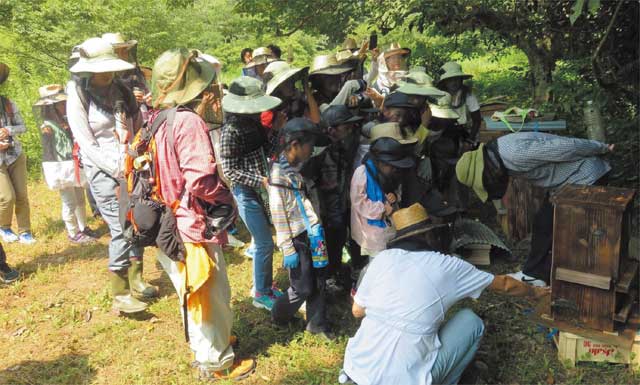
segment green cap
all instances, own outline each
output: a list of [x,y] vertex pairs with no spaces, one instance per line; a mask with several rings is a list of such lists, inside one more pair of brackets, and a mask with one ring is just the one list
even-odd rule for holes
[[155,107],[162,106],[173,106],[186,104],[194,99],[214,81],[216,73],[213,65],[203,60],[196,60],[198,56],[198,52],[188,50],[183,48],[167,50],[157,59],[153,67],[152,84],[152,89],[153,103]]
[[254,78],[246,76],[241,76],[231,82],[228,92],[222,101],[222,107],[225,112],[243,114],[255,114],[270,110],[280,105],[282,102],[279,98],[265,95],[262,82]]

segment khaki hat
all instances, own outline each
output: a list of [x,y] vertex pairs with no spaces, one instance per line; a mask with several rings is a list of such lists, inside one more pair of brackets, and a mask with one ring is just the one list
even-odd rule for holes
[[480,144],[477,150],[466,152],[461,156],[456,165],[456,175],[458,180],[463,184],[473,189],[477,196],[484,202],[486,202],[488,198],[488,193],[484,187],[482,179],[484,168],[483,148],[485,144]]
[[252,60],[245,65],[245,68],[252,68],[258,65],[265,64],[275,61],[272,55],[272,51],[266,47],[260,47],[253,50],[252,55]]
[[447,62],[441,67],[440,72],[440,78],[437,84],[440,84],[443,80],[456,77],[461,77],[464,79],[468,79],[473,77],[472,75],[464,73],[460,64],[456,62]]
[[222,99],[222,107],[225,112],[243,114],[255,114],[270,110],[280,105],[283,102],[278,98],[266,95],[262,88],[262,82],[254,78],[246,76],[242,76],[232,81],[229,87],[228,92]]
[[451,95],[445,92],[444,95],[439,98],[436,103],[429,103],[430,110],[433,117],[444,119],[458,119],[459,115],[451,106]]
[[4,63],[0,63],[0,84],[3,84],[7,79],[10,73],[10,69],[8,65]]
[[152,72],[152,94],[154,107],[183,105],[193,100],[213,82],[216,74],[215,69],[211,64],[204,60],[198,60],[198,53],[195,51],[190,51],[184,48],[167,50],[156,59]]
[[292,68],[287,62],[283,61],[277,61],[271,63],[266,67],[264,71],[263,78],[267,79],[269,75],[270,77],[267,83],[266,92],[267,95],[271,95],[278,87],[287,80],[296,75],[300,73],[309,69],[309,67],[297,68]]
[[67,96],[64,92],[63,86],[59,84],[51,84],[39,88],[39,93],[40,99],[33,106],[39,106],[55,104],[55,103],[65,101],[67,100]]
[[396,235],[392,240],[388,242],[389,245],[400,240],[408,238],[435,229],[435,228],[446,227],[446,225],[429,223],[429,217],[425,208],[419,203],[415,203],[407,208],[400,209],[393,213],[391,217],[392,222],[396,231]]
[[106,33],[101,36],[101,38],[111,44],[115,48],[121,48],[132,47],[138,44],[137,40],[126,40],[121,33],[117,32],[118,33]]
[[391,56],[398,55],[408,56],[411,54],[411,50],[407,48],[402,48],[399,43],[395,42],[390,45],[390,46],[383,54],[384,58],[386,59]]
[[433,79],[423,71],[422,72],[414,68],[401,80],[398,82],[399,88],[395,91],[410,95],[440,97],[445,95],[445,92],[438,89],[433,85]]
[[70,68],[70,72],[75,73],[96,73],[117,72],[135,69],[134,65],[118,58],[115,54],[112,45],[105,40],[101,38],[94,37],[87,40],[80,45],[78,50],[80,57],[77,63]]
[[355,50],[359,50],[360,48],[357,43],[355,39],[351,37],[347,37],[343,43],[341,47],[341,50],[348,50],[352,51]]
[[418,139],[414,136],[406,138],[403,134],[400,125],[396,122],[389,122],[375,125],[371,130],[370,135],[370,143],[372,143],[377,139],[385,137],[392,138],[396,140],[402,144],[413,144],[417,143]]
[[340,64],[336,58],[335,54],[330,54],[328,55],[321,55],[314,57],[314,59],[311,67],[310,76],[323,74],[326,75],[337,75],[345,73],[350,71],[353,69],[349,66],[347,66]]

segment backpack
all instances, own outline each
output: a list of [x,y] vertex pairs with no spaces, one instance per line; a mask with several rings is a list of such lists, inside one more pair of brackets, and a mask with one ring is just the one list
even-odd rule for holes
[[156,246],[172,260],[183,262],[185,258],[185,249],[178,231],[175,215],[175,210],[179,202],[166,202],[161,194],[155,137],[157,130],[166,120],[167,138],[170,143],[170,148],[174,148],[173,124],[178,107],[161,111],[151,125],[145,124],[136,135],[125,158],[124,177],[121,181],[119,198],[120,212],[120,220],[125,240],[132,246],[137,247]]

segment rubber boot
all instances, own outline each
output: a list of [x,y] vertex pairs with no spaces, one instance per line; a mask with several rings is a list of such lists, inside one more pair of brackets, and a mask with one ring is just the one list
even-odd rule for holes
[[111,275],[111,281],[113,301],[112,308],[114,311],[124,313],[134,313],[141,312],[147,309],[147,304],[140,301],[131,295],[130,291],[129,282],[126,270],[121,270],[119,271],[113,271]]
[[144,299],[148,299],[155,298],[159,296],[159,291],[157,287],[148,284],[144,281],[142,277],[143,269],[143,261],[140,259],[131,259],[131,265],[128,270],[128,278],[131,292],[134,296],[141,297]]

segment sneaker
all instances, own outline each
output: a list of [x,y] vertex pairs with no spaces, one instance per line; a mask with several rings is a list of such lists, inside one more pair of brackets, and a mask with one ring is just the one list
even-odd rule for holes
[[19,278],[19,272],[6,264],[3,264],[0,268],[0,282],[7,284],[11,283],[15,281]]
[[245,256],[250,259],[254,259],[255,251],[256,253],[255,246],[255,245],[252,238],[251,242],[248,248],[245,250],[244,255]]
[[73,243],[79,244],[83,244],[92,242],[96,241],[94,240],[96,239],[89,236],[82,232],[78,232],[75,236],[71,237],[72,236],[68,236],[69,241]]
[[83,234],[87,236],[92,238],[97,239],[99,238],[99,234],[95,231],[89,228],[90,227],[85,227],[82,231]]
[[261,295],[257,293],[256,292],[256,296],[254,298],[252,303],[254,307],[259,308],[265,309],[269,311],[271,311],[273,306],[275,297],[271,295]]
[[276,297],[276,298],[280,297],[284,295],[283,291],[280,290],[274,283],[272,286],[271,291],[272,289],[272,296]]
[[28,245],[36,243],[36,239],[34,238],[30,232],[24,232],[19,235],[18,239],[20,243],[26,244]]
[[245,246],[245,243],[238,239],[233,236],[233,235],[229,233],[227,234],[228,240],[228,245],[234,248],[241,248]]
[[9,243],[15,242],[18,241],[18,236],[9,228],[4,228],[0,229],[0,235],[1,235],[4,242]]
[[215,371],[199,365],[200,380],[207,380],[213,382],[223,380],[239,381],[247,378],[255,372],[256,362],[253,358],[247,359],[236,359],[232,365],[232,366],[227,369]]
[[547,287],[547,285],[545,281],[534,278],[536,277],[529,276],[525,274],[521,271],[519,271],[515,273],[507,274],[507,275],[515,279],[536,287]]

